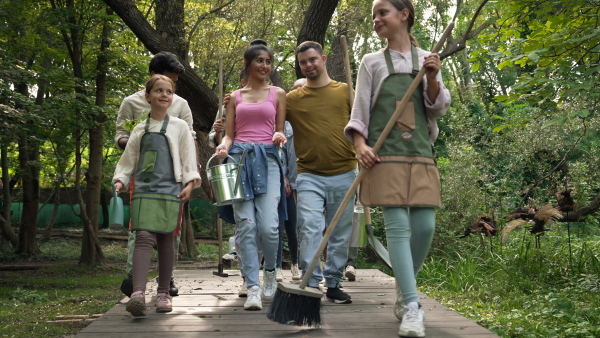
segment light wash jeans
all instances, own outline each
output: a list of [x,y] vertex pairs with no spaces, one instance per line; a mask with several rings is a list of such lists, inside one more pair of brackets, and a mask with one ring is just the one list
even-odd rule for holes
[[416,285],[416,276],[423,264],[429,251],[433,237],[435,228],[435,212],[434,208],[415,207],[410,208],[400,207],[382,207],[385,224],[390,260],[396,280],[402,292],[405,305],[411,302],[419,302]]
[[[356,169],[341,174],[330,176],[323,176],[306,173],[299,173],[297,180],[298,206],[298,226],[300,230],[300,251],[299,268],[305,273],[318,248],[323,237],[323,232],[330,223],[356,176]],[[344,209],[343,213],[328,242],[325,269],[321,272],[320,264],[316,265],[308,282],[309,287],[318,287],[319,282],[325,277],[327,288],[333,288],[338,287],[343,278],[343,272],[347,261],[349,245],[353,224],[354,199],[351,199]]]
[[268,178],[267,193],[258,195],[252,200],[233,203],[234,216],[239,239],[238,250],[241,254],[242,258],[243,273],[249,288],[256,285],[260,285],[259,280],[259,272],[257,235],[260,241],[265,260],[264,264],[264,268],[268,270],[275,269],[278,244],[278,226],[279,222],[278,205],[281,197],[280,188],[280,170],[277,161],[271,157],[267,157],[268,165]]
[[[245,276],[243,268],[243,259],[242,254],[240,249],[235,249],[238,251],[236,251],[239,267],[240,265],[240,271],[241,277],[245,279]],[[257,256],[258,263],[260,267],[260,265],[262,261],[263,255],[260,239],[256,235],[256,242],[258,251]],[[236,226],[235,228],[234,237],[236,248],[240,248],[241,247],[240,240],[240,232],[238,227]]]

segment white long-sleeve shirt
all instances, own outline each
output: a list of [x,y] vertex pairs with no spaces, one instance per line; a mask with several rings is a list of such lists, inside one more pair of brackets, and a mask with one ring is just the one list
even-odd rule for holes
[[[201,180],[196,161],[196,154],[194,140],[186,122],[176,117],[170,117],[168,126],[165,135],[167,139],[171,153],[175,178],[176,182],[181,182],[184,186],[189,182],[195,180],[195,187],[200,185]],[[116,167],[112,182],[121,181],[126,188],[131,179],[135,174],[135,169],[137,165],[140,153],[141,140],[145,132],[145,120],[134,127],[126,147]],[[160,132],[163,122],[155,120],[150,118],[149,132]]]
[[[352,131],[355,130],[362,134],[365,139],[368,139],[368,129],[371,112],[374,106],[383,82],[389,75],[384,55],[384,48],[374,53],[366,54],[363,58],[358,71],[355,94],[355,98],[353,106],[350,120],[344,131],[347,138],[353,143],[353,138]],[[437,125],[436,119],[443,116],[446,112],[450,105],[450,95],[449,90],[443,85],[441,71],[437,73],[437,78],[439,85],[439,93],[435,102],[431,102],[427,94],[427,77],[423,77],[423,84],[425,107],[429,128],[429,137],[433,143],[437,137],[439,132]],[[403,53],[390,49],[390,53],[395,72],[401,73],[409,73],[413,71],[412,52]],[[422,67],[424,61],[424,57],[431,53],[418,48],[417,49],[419,61],[419,66]]]
[[[118,146],[118,140],[124,137],[130,137],[130,130],[127,129],[124,124],[129,121],[137,122],[139,118],[145,118],[151,108],[145,97],[145,90],[141,90],[125,98],[120,106],[116,122],[116,132],[115,141]],[[172,104],[168,109],[168,113],[170,116],[180,118],[186,122],[194,138],[195,138],[195,132],[193,129],[193,120],[192,113],[187,101],[174,93],[173,97]]]

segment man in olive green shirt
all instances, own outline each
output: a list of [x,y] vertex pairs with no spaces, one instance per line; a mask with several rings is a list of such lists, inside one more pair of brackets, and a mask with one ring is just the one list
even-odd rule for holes
[[[287,110],[286,117],[293,127],[297,159],[298,226],[300,230],[300,266],[304,274],[322,239],[322,234],[332,219],[356,176],[357,163],[353,146],[344,135],[344,128],[349,120],[351,104],[346,84],[331,80],[327,73],[325,63],[327,58],[323,53],[321,45],[315,42],[307,41],[297,46],[296,53],[303,74],[307,79],[307,84],[287,94]],[[326,263],[323,272],[318,264],[309,279],[308,286],[317,288],[321,279],[325,278],[328,298],[337,303],[351,303],[351,297],[339,289],[348,255],[349,241],[352,230],[353,203],[348,203],[327,245]]]

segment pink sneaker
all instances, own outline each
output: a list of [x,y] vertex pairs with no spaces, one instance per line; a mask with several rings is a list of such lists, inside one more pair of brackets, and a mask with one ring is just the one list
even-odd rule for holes
[[144,291],[136,291],[131,295],[130,299],[126,305],[126,310],[131,313],[131,315],[135,317],[146,316],[146,308]]
[[172,310],[172,298],[169,294],[165,292],[162,292],[157,294],[156,308],[156,312],[159,313],[164,313],[171,312]]

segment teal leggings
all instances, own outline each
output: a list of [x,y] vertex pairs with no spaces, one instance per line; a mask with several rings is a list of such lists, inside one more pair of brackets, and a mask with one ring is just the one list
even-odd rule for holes
[[382,207],[387,237],[387,244],[391,263],[396,280],[402,292],[405,305],[411,302],[419,302],[416,286],[416,276],[425,260],[431,245],[435,228],[435,212],[433,208]]

